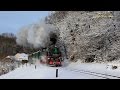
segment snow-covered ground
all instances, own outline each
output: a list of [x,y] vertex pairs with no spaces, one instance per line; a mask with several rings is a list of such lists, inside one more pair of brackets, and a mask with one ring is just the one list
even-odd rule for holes
[[[7,74],[0,76],[0,79],[104,79],[108,78],[111,79],[115,79],[113,78],[117,79],[116,77],[106,76],[100,74],[105,74],[119,77],[120,75],[120,70],[119,66],[118,68],[113,70],[113,69],[110,68],[112,67],[108,67],[107,69],[107,63],[101,63],[103,64],[95,63],[83,63],[77,62],[75,63],[69,63],[68,65],[61,67],[50,67],[45,65],[41,65],[41,64],[36,65],[36,69],[35,70],[35,65],[30,65],[28,64],[27,66],[25,65],[18,68],[13,71],[12,71]],[[58,69],[58,77],[56,77],[56,69]]]

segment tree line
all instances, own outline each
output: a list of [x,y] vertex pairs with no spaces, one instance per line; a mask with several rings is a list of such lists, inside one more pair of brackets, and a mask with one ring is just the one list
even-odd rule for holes
[[28,53],[28,54],[33,52],[36,51],[34,48],[25,47],[17,45],[16,40],[16,36],[12,33],[3,33],[1,34],[0,35],[0,60],[4,58],[9,55],[11,55],[11,56],[16,54],[17,53]]

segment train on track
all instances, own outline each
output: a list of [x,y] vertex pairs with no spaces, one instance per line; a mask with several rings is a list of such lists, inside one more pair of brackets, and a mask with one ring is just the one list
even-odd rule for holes
[[47,64],[49,66],[57,67],[58,66],[62,66],[62,62],[63,60],[61,52],[59,48],[55,45],[52,45],[46,48],[43,48],[40,50],[36,52],[29,55],[28,58],[29,60],[28,61],[32,63],[35,63],[37,61],[35,60],[39,61],[39,63],[43,64]]

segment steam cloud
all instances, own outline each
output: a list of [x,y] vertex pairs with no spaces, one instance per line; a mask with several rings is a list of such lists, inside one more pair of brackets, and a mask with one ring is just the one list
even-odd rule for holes
[[16,40],[17,44],[24,46],[34,47],[35,48],[44,47],[48,45],[48,43],[49,45],[51,41],[50,40],[50,35],[53,35],[50,33],[55,33],[53,32],[57,29],[55,27],[49,24],[44,24],[46,23],[42,22],[38,24],[34,24],[21,28],[20,32],[17,34],[17,39]]

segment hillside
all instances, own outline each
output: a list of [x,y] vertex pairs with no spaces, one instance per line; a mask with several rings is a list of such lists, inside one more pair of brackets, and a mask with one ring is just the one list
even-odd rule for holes
[[[66,56],[72,61],[77,61],[77,59],[79,59],[83,62],[106,62],[110,61],[119,60],[120,58],[120,17],[120,12],[118,11],[63,11],[56,12],[51,14],[51,16],[46,17],[46,23],[49,23],[54,25],[58,28],[60,33],[59,37],[58,42],[62,49],[66,48]],[[64,51],[63,53],[65,54]]]

